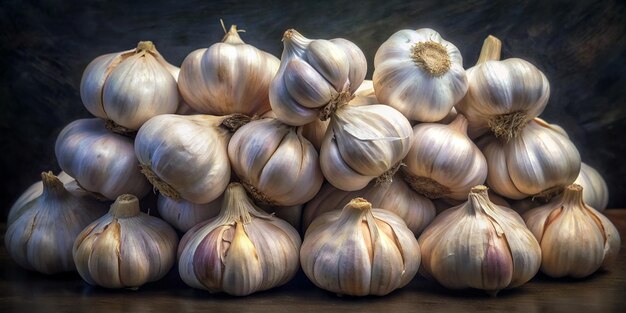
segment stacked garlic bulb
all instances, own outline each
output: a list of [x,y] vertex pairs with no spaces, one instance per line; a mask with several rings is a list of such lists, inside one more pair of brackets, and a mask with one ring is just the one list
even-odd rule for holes
[[382,209],[372,209],[372,205],[363,198],[354,198],[340,211],[331,211],[316,218],[306,232],[300,253],[302,268],[309,279],[318,287],[336,293],[356,296],[375,295],[385,295],[408,284],[418,271],[420,260],[420,248],[413,234],[399,217],[390,211]]
[[620,236],[614,225],[603,215],[583,201],[583,188],[579,185],[573,184],[566,187],[561,195],[552,199],[549,203],[526,212],[523,216],[529,228],[540,243],[543,256],[541,264],[541,271],[549,276],[556,277],[568,276],[577,278],[586,277],[602,267],[610,265],[617,258],[620,247]]
[[446,125],[434,123],[423,123],[416,125],[413,129],[413,138],[411,148],[404,160],[406,166],[403,170],[405,179],[414,190],[432,199],[445,197],[460,200],[465,198],[472,187],[484,183],[487,176],[487,163],[482,153],[467,135],[467,120],[460,113],[450,124]]
[[531,120],[542,113],[548,101],[550,91],[549,82],[543,73],[530,63],[522,59],[514,58],[500,61],[501,41],[490,35],[485,41],[477,64],[467,71],[469,86],[466,97],[455,107],[468,118],[471,137],[476,137],[490,129],[496,136],[510,139],[516,136],[525,126]]
[[465,94],[468,88],[468,82],[464,68],[461,54],[455,45],[443,39],[436,31],[426,28],[415,30],[401,30],[395,33],[380,46],[376,53],[374,61],[375,70],[373,76],[374,88],[378,99],[383,103],[388,104],[403,113],[408,119],[423,122],[434,122],[442,119],[450,112],[452,108]]
[[558,193],[563,187],[573,182],[579,174],[581,165],[580,156],[576,148],[570,140],[541,120],[531,120],[520,132],[517,136],[505,142],[492,135],[488,135],[482,138],[478,144],[487,160],[488,168],[487,184],[500,195],[513,199],[520,199],[531,196],[554,193]]
[[221,195],[229,182],[231,171],[227,151],[228,142],[233,132],[249,119],[237,114],[227,116],[193,115],[186,116],[165,114],[153,118],[146,122],[139,131],[135,140],[135,154],[141,165],[142,171],[151,182],[162,194],[176,200],[181,198],[197,204],[209,203]]
[[96,116],[113,122],[115,130],[126,131],[133,131],[139,129],[144,122],[156,115],[176,112],[179,102],[179,96],[175,76],[169,71],[176,67],[167,62],[159,53],[151,41],[141,41],[135,49],[103,55],[93,60],[86,68],[81,79],[80,92],[83,103],[89,112]]
[[362,197],[368,200],[374,207],[386,209],[396,214],[403,219],[407,226],[415,235],[419,235],[422,231],[435,218],[435,206],[431,200],[417,193],[410,188],[398,172],[390,183],[383,183],[371,182],[363,189],[356,191],[345,191],[337,189],[330,184],[325,184],[317,195],[305,205],[303,216],[303,230],[307,229],[314,219],[324,213],[335,210],[340,210],[353,199],[358,197]]
[[419,273],[433,278],[442,285],[450,289],[472,288],[481,289],[493,294],[500,290],[517,287],[527,282],[538,272],[541,262],[541,248],[533,235],[526,227],[521,217],[516,213],[508,208],[495,205],[489,200],[486,186],[476,186],[470,191],[467,202],[456,207],[445,210],[426,228],[418,240],[422,253],[422,266]]
[[106,212],[105,206],[97,201],[84,197],[78,197],[70,193],[59,179],[50,172],[41,174],[42,180],[41,192],[31,200],[21,205],[9,226],[5,235],[5,245],[8,255],[24,268],[47,274],[51,274],[75,270],[74,262],[72,258],[72,247],[77,236],[83,228]]
[[112,201],[124,193],[130,193],[143,197],[150,189],[150,184],[140,172],[139,164],[135,156],[132,139],[112,132],[107,129],[105,121],[95,118],[77,120],[67,125],[58,136],[55,145],[55,152],[58,163],[62,170],[75,179],[82,188]]
[[222,201],[222,196],[206,204],[198,204],[182,199],[176,200],[160,194],[157,201],[157,209],[161,218],[178,230],[182,232],[186,232],[194,226],[200,223],[216,216],[219,212]]
[[179,89],[186,103],[197,112],[215,115],[225,115],[235,113],[245,114],[250,116],[262,114],[270,109],[268,94],[269,84],[279,68],[279,60],[275,57],[252,46],[244,43],[238,34],[237,28],[234,24],[223,38],[222,42],[215,44],[208,48],[195,50],[186,57],[181,66],[179,81]]
[[258,209],[249,199],[243,186],[238,183],[231,183],[226,190],[220,214],[215,218],[200,224],[189,230],[181,240],[179,251],[179,272],[182,279],[189,286],[214,292],[223,292],[233,295],[241,296],[276,287],[286,283],[293,278],[299,267],[298,257],[301,241],[297,231],[288,223]]
[[178,238],[174,229],[163,221],[140,211],[139,200],[135,196],[126,194],[119,197],[112,205],[108,213],[85,228],[77,237],[73,247],[73,258],[80,276],[91,285],[97,285],[108,288],[134,288],[161,278],[170,270],[175,261]]
[[583,162],[582,161],[580,172],[574,183],[580,185],[583,189],[583,198],[585,203],[599,211],[605,210],[608,204],[609,198],[609,192],[607,184],[597,170]]
[[274,118],[268,118],[254,121],[243,126],[234,134],[229,143],[228,153],[232,168],[248,191],[259,202],[272,205],[289,206],[302,204],[314,197],[322,185],[323,177],[319,166],[318,155],[312,144],[297,131],[295,127],[287,125]]

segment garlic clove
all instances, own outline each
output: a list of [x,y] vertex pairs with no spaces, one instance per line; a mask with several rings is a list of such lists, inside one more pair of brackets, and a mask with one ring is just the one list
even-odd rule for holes
[[315,70],[312,66],[300,59],[294,58],[287,65],[284,72],[284,78],[286,89],[296,102],[305,107],[313,109],[323,106],[330,102],[333,96],[333,91],[326,81],[324,77]]
[[[367,72],[367,61],[362,51],[351,41],[341,38],[336,38],[329,41],[343,50],[348,58],[350,64],[349,68],[348,79],[350,83],[350,92],[356,94],[358,89],[361,89]],[[371,91],[373,92],[373,87],[371,87]]]
[[347,80],[350,69],[348,56],[344,52],[344,50],[328,40],[314,40],[308,46],[304,56],[313,69],[319,72],[335,89],[335,90],[342,91]]
[[585,203],[599,211],[605,210],[608,204],[609,198],[609,190],[606,182],[598,172],[597,170],[583,162],[582,161],[580,172],[574,183],[583,186],[583,198]]
[[224,289],[226,293],[239,295],[240,294],[248,294],[259,288],[263,279],[262,265],[256,253],[249,257],[248,255],[251,250],[254,254],[255,248],[251,240],[248,238],[243,229],[244,227],[241,222],[235,222],[235,232],[234,236],[224,260],[224,271],[222,277]]
[[[332,140],[328,139],[323,140],[320,155],[320,167],[326,179],[334,186],[342,186],[339,189],[350,191],[363,189],[376,176],[370,176],[362,175],[351,168],[344,160],[339,150],[337,145],[332,143]],[[327,131],[326,136],[332,137],[332,132]]]

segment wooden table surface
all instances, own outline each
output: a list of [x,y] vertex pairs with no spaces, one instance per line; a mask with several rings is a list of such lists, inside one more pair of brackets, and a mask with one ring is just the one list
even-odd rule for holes
[[598,272],[583,280],[553,279],[540,274],[527,284],[519,288],[501,291],[495,299],[478,290],[449,291],[418,276],[408,286],[385,297],[338,297],[334,294],[317,289],[301,271],[294,280],[282,287],[241,298],[209,293],[187,287],[179,278],[175,268],[163,280],[143,286],[137,290],[110,290],[91,286],[81,280],[77,273],[72,273],[49,276],[26,271],[20,268],[8,257],[4,244],[5,224],[0,225],[2,236],[2,247],[0,251],[0,312],[71,312],[88,310],[92,313],[105,312],[236,312],[325,312],[332,311],[367,312],[471,312],[475,311],[498,312],[625,312],[626,303],[626,210],[609,210],[605,213],[615,224],[620,232],[622,244],[618,261],[609,269]]

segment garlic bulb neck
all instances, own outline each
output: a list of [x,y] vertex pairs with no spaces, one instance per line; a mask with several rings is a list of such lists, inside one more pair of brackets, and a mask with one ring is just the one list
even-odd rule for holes
[[245,30],[238,30],[236,25],[231,25],[229,31],[225,31],[225,35],[222,40],[223,43],[233,44],[237,45],[238,44],[245,44],[243,40],[241,38],[238,33],[241,32],[245,32]]
[[489,35],[484,41],[480,54],[479,58],[476,64],[480,64],[489,61],[496,61],[500,60],[501,56],[501,41],[497,38],[495,36]]
[[426,42],[417,42],[411,49],[411,57],[414,63],[432,76],[438,77],[448,72],[451,66],[451,61],[446,49],[442,44],[432,41],[428,41]]
[[137,46],[136,51],[136,53],[147,52],[154,52],[156,48],[153,42],[151,41],[140,41]]
[[256,208],[256,206],[247,195],[244,187],[239,183],[230,183],[227,188],[224,194],[224,204],[222,205],[222,209],[218,217],[227,221],[233,221],[247,224],[251,222],[252,218],[249,212],[250,208]]
[[111,215],[115,218],[128,218],[136,216],[141,213],[138,199],[135,195],[125,194],[120,196],[116,200],[111,206],[109,213]]
[[47,198],[52,197],[59,198],[69,196],[70,194],[65,188],[63,183],[50,171],[48,172],[42,172],[41,175],[43,186],[43,194],[42,192],[43,197],[47,199]]
[[458,114],[454,119],[453,121],[448,124],[449,127],[454,129],[458,131],[463,134],[467,135],[468,126],[468,122],[466,118],[461,114]]
[[469,213],[473,214],[480,213],[485,213],[485,208],[490,207],[490,202],[488,194],[488,187],[483,185],[479,185],[472,188],[468,196],[469,203],[466,207]]
[[284,44],[284,48],[282,60],[286,55],[292,54],[300,56],[304,54],[305,49],[312,40],[305,37],[296,30],[294,29],[287,29],[284,34],[282,40]]
[[581,208],[586,206],[583,200],[583,189],[580,185],[576,184],[572,184],[565,187],[562,196],[562,200],[564,208]]
[[517,136],[527,124],[528,114],[524,111],[517,111],[505,114],[497,115],[493,117],[488,121],[488,125],[497,138],[502,138],[507,141]]

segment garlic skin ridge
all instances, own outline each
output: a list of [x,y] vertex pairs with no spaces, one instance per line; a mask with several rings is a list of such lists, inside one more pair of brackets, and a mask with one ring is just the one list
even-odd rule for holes
[[529,228],[540,243],[543,255],[541,266],[541,271],[551,277],[568,277],[581,278],[590,275],[601,267],[609,266],[617,258],[621,241],[619,233],[613,224],[602,214],[583,202],[583,188],[579,185],[573,184],[566,187],[563,193],[546,204],[528,211],[524,213],[523,217]]
[[72,257],[72,247],[75,239],[83,228],[106,212],[105,205],[93,199],[75,196],[66,190],[62,182],[50,172],[41,173],[42,181],[41,193],[19,208],[19,213],[8,226],[4,239],[8,255],[22,267],[31,270],[46,274],[74,271],[75,267]]
[[306,232],[300,252],[300,258],[303,270],[309,279],[318,287],[335,293],[355,296],[376,295],[382,296],[408,284],[417,273],[420,262],[420,248],[413,234],[401,218],[389,211],[381,209],[372,209],[371,204],[362,198],[355,198],[342,209],[325,213],[314,220]]

